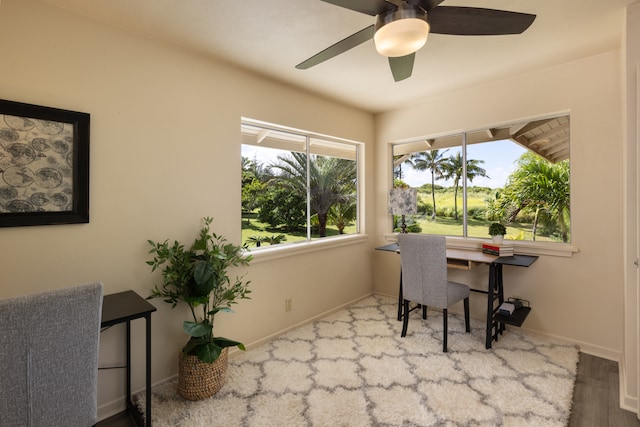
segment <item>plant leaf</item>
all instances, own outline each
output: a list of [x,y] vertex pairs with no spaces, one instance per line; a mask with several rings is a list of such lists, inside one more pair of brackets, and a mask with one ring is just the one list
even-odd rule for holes
[[237,346],[238,348],[242,350],[246,350],[245,345],[237,341],[232,340],[222,337],[214,337],[212,341],[217,346],[221,348]]
[[207,335],[211,333],[212,329],[212,325],[203,323],[195,322],[184,321],[183,326],[183,330],[189,335],[195,337],[202,337]]
[[196,355],[202,362],[208,363],[212,363],[217,360],[220,355],[222,348],[212,343],[208,343],[197,347],[192,353]]
[[214,276],[214,271],[213,267],[208,261],[199,260],[194,263],[193,278],[194,279],[193,296],[204,296],[209,294],[214,288],[215,283]]
[[183,348],[183,352],[186,354],[193,354],[193,350],[199,346],[200,346],[209,342],[209,340],[203,337],[192,337],[188,342]]

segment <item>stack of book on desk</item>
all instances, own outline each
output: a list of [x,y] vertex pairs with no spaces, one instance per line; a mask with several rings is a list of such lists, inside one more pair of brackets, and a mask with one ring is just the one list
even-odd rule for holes
[[505,244],[485,243],[482,246],[482,252],[487,254],[499,256],[514,256],[514,249],[512,245]]

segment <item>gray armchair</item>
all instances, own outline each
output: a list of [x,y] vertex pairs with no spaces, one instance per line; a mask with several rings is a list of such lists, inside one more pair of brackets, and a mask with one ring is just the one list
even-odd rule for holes
[[28,427],[61,426],[86,427],[94,425],[97,421],[97,377],[98,349],[103,291],[102,283],[93,283],[24,296],[9,298],[0,300],[0,339],[3,347],[0,353],[0,427]]
[[402,268],[403,320],[402,337],[406,336],[409,314],[409,302],[413,301],[423,306],[423,319],[426,319],[426,306],[441,308],[443,316],[443,352],[447,352],[448,320],[448,307],[460,300],[464,301],[465,324],[466,332],[470,332],[469,307],[470,287],[460,283],[448,281],[446,250],[446,240],[444,236],[420,234],[405,234],[401,233],[398,237],[400,249]]

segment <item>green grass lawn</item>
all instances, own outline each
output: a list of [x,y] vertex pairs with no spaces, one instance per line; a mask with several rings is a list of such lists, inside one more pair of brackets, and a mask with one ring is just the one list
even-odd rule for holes
[[[458,220],[446,217],[442,218],[437,216],[433,221],[430,216],[418,216],[408,219],[414,221],[422,227],[422,233],[433,234],[442,234],[450,236],[462,236],[462,219]],[[515,224],[513,225],[507,225],[507,233],[504,239],[519,240],[532,240],[531,224]],[[490,238],[488,232],[488,228],[491,222],[472,219],[468,219],[468,237],[481,238]],[[544,236],[536,235],[536,241],[547,241],[558,242],[559,240]]]
[[[307,237],[306,230],[288,231],[282,229],[278,227],[274,228],[267,223],[259,222],[255,214],[251,214],[248,222],[246,214],[242,217],[242,243],[248,242],[249,238],[254,236],[267,237],[283,234],[287,237],[282,243],[290,243],[298,241],[305,241]],[[328,223],[326,230],[326,236],[335,236],[339,235],[338,228]],[[355,224],[351,224],[344,228],[344,234],[353,234],[357,231]],[[317,231],[313,230],[311,238],[319,238]],[[253,243],[249,242],[249,247],[255,247]],[[263,246],[268,246],[268,244],[263,243]]]
[[[455,210],[454,201],[454,188],[444,188],[435,191],[437,215],[435,221],[431,219],[431,215],[422,215],[416,216],[412,219],[421,226],[423,233],[434,234],[443,234],[453,236],[462,236],[463,231],[462,210],[462,189],[459,189],[457,206],[459,219],[455,221],[453,214]],[[491,221],[484,219],[487,206],[487,199],[492,197],[495,190],[484,188],[470,187],[467,192],[467,208],[470,213],[477,212],[477,217],[468,216],[468,237],[483,238],[489,238],[488,229]],[[532,223],[515,223],[506,226],[507,230],[506,239],[517,240],[533,240]],[[419,205],[426,204],[430,207],[432,206],[432,195],[429,187],[422,187],[418,193]],[[536,241],[548,241],[559,242],[559,239],[537,234]]]
[[[247,219],[243,217],[242,228],[242,243],[246,242],[252,236],[259,236],[266,237],[283,234],[287,237],[282,243],[289,243],[306,240],[306,231],[286,232],[278,228],[272,228],[268,224],[259,222],[254,216],[247,225]],[[414,221],[421,226],[423,233],[434,234],[442,234],[450,236],[462,236],[462,220],[456,220],[446,217],[432,220],[430,216],[416,215],[407,218],[408,223]],[[515,225],[508,225],[506,239],[517,240],[532,240],[531,224],[519,224]],[[476,238],[489,238],[488,231],[490,221],[471,219],[468,222],[468,236]],[[327,226],[327,236],[335,236],[339,234],[336,226]],[[548,237],[537,235],[536,241],[558,242],[559,240]],[[352,234],[356,232],[355,224],[345,228],[345,234]],[[311,238],[318,238],[317,232]],[[266,242],[261,246],[269,246]],[[255,244],[249,243],[250,248]]]
[[[437,215],[434,221],[430,215],[423,214],[407,217],[407,223],[417,222],[422,229],[422,233],[435,234],[441,234],[451,236],[462,236],[463,232],[462,209],[462,189],[459,189],[457,206],[459,219],[455,220],[453,216],[454,209],[453,188],[437,189],[435,194],[436,200]],[[495,190],[484,188],[470,187],[467,192],[467,207],[470,213],[476,213],[474,217],[468,217],[468,237],[479,238],[489,238],[488,227],[492,221],[485,220],[485,214],[488,198],[492,197]],[[290,231],[272,227],[268,224],[258,221],[256,213],[252,213],[249,218],[243,215],[242,224],[242,243],[248,242],[249,237],[255,236],[268,237],[283,234],[287,237],[282,243],[289,243],[306,240],[306,230]],[[521,223],[508,225],[506,239],[517,240],[532,240],[532,224]],[[432,198],[429,186],[423,186],[418,193],[418,206],[432,206]],[[538,234],[535,241],[542,241],[559,242],[559,239]],[[327,236],[335,236],[339,234],[335,226],[327,224]],[[356,232],[356,224],[351,224],[344,229],[345,234],[352,234]],[[319,238],[316,229],[311,238]],[[249,247],[255,247],[253,243],[249,242]],[[261,245],[267,246],[268,242]]]

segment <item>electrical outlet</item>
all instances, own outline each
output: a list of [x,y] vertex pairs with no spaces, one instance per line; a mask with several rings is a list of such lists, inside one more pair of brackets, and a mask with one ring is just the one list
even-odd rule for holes
[[292,298],[289,298],[285,299],[285,312],[289,312],[292,311]]

